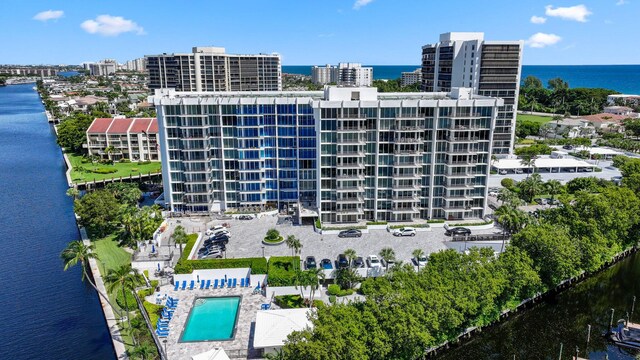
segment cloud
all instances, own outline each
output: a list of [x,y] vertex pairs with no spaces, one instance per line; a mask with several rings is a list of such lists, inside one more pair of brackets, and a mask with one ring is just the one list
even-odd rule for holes
[[46,10],[48,11],[43,11],[37,14],[32,18],[35,20],[41,21],[45,22],[44,21],[52,20],[60,18],[64,15],[64,11],[60,10]]
[[103,15],[98,15],[95,20],[92,19],[84,21],[81,25],[82,29],[91,34],[99,34],[105,36],[116,36],[122,33],[133,32],[139,35],[145,34],[144,29],[136,23],[132,21],[119,16]]
[[356,0],[353,6],[353,9],[357,10],[367,5],[373,1],[374,0]]
[[531,36],[526,42],[530,47],[535,48],[543,48],[547,46],[553,45],[557,43],[563,39],[559,36],[554,34],[548,34],[539,32]]
[[558,17],[567,20],[582,22],[586,22],[588,16],[592,14],[585,5],[579,4],[581,5],[577,5],[569,7],[559,7],[555,8],[551,5],[546,6],[545,9],[546,9],[545,14],[552,17]]
[[628,1],[624,0],[618,0],[616,4],[617,5],[619,6],[624,5],[629,3]]
[[543,24],[545,23],[547,19],[544,17],[543,17],[535,16],[535,15],[530,18],[530,22],[534,24]]

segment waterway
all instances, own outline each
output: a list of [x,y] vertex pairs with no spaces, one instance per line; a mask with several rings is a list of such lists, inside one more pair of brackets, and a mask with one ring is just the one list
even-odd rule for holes
[[64,163],[52,129],[47,122],[41,102],[32,84],[0,87],[0,197],[2,204],[0,215],[0,323],[0,359],[114,359],[115,355],[97,295],[91,286],[82,282],[79,267],[64,271],[59,255],[69,241],[79,239],[70,198],[65,195],[67,188]]
[[[468,342],[435,358],[441,360],[514,359],[559,359],[561,343],[563,347],[562,359],[571,359],[578,347],[581,357],[593,360],[597,359],[624,360],[640,359],[640,355],[621,350],[606,341],[601,335],[606,329],[610,321],[611,309],[614,308],[614,323],[620,318],[624,318],[631,309],[633,295],[637,296],[636,308],[632,318],[637,323],[640,318],[640,253],[636,253],[605,271],[560,294],[556,298],[525,311],[509,320],[474,337]],[[587,346],[588,325],[592,325],[589,346]]]

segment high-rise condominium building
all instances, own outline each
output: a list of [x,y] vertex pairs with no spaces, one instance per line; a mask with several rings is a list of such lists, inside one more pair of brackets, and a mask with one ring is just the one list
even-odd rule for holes
[[152,92],[155,89],[170,88],[182,91],[277,91],[282,90],[281,69],[281,60],[279,54],[238,55],[226,54],[224,48],[216,47],[194,47],[192,53],[178,54],[146,55],[147,69],[149,76],[149,88]]
[[107,76],[115,74],[117,70],[118,65],[115,59],[105,59],[96,63],[89,63],[85,64],[85,69],[88,69],[90,71],[90,75],[95,76]]
[[493,139],[493,153],[499,156],[507,155],[512,152],[515,136],[515,123],[521,74],[523,41],[484,41],[484,33],[471,33],[453,32],[440,35],[440,39],[438,43],[422,46],[422,91],[448,91],[452,88],[462,86],[472,88],[474,93],[485,96],[504,98],[504,104],[498,110]]
[[122,69],[131,71],[140,72],[144,72],[146,69],[146,59],[144,58],[137,58],[137,59],[126,61],[121,67]]
[[407,86],[422,82],[421,81],[422,76],[421,69],[419,68],[411,72],[401,72],[401,86]]
[[297,203],[313,209],[322,221],[333,223],[351,223],[363,220],[406,221],[421,219],[462,219],[483,217],[487,209],[487,186],[493,130],[498,107],[503,106],[503,100],[475,95],[468,89],[454,89],[449,93],[378,93],[375,87],[327,87],[321,92],[209,93],[182,93],[171,90],[158,90],[152,99],[157,111],[165,193],[172,211],[212,212],[249,206],[271,206],[279,208]]
[[341,86],[371,86],[373,78],[373,67],[363,67],[358,63],[339,63],[338,66],[327,65],[323,67],[316,66],[312,67],[312,82],[316,84],[326,85],[332,83]]

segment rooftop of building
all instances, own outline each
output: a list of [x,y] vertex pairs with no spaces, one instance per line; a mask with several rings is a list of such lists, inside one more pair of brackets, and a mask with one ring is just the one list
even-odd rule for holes
[[629,118],[629,116],[623,115],[618,115],[610,113],[601,113],[597,114],[582,116],[581,115],[581,119],[583,119],[593,123],[603,123],[607,122],[619,124],[625,119]]
[[158,124],[156,118],[95,118],[86,133],[101,134],[108,133],[112,134],[139,133],[158,133]]

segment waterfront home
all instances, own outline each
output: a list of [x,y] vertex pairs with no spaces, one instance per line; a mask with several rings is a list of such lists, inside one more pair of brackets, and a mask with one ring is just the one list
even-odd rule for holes
[[157,120],[154,118],[96,118],[86,132],[88,153],[91,155],[96,155],[102,158],[117,161],[124,159],[132,161],[159,161],[159,154],[157,142],[158,130]]

